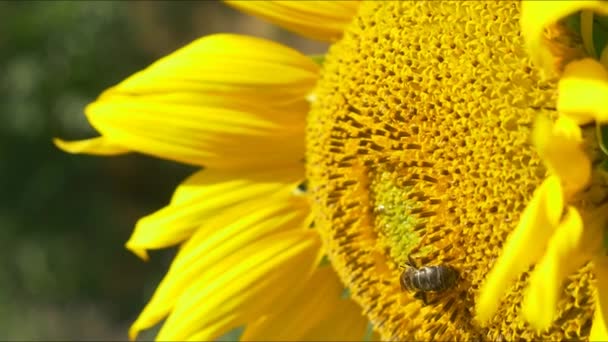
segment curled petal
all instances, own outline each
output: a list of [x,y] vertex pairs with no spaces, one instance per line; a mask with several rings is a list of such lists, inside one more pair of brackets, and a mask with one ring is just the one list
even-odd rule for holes
[[481,289],[479,298],[476,304],[477,318],[482,322],[487,322],[497,310],[501,298],[510,284],[518,274],[524,271],[532,264],[539,260],[543,253],[546,245],[558,224],[563,209],[564,201],[561,186],[558,177],[552,176],[545,180],[541,186],[536,190],[530,202],[522,214],[518,225],[506,241],[502,254],[487,277]]
[[568,16],[581,10],[588,10],[596,12],[600,14],[608,14],[608,3],[599,0],[589,1],[542,1],[530,0],[528,1],[522,1],[521,15],[520,22],[523,35],[525,39],[526,45],[534,62],[551,72],[554,58],[548,47],[547,43],[543,38],[544,30],[549,26]]
[[553,321],[557,312],[557,302],[562,289],[562,285],[565,278],[576,270],[591,258],[587,252],[590,247],[590,237],[598,238],[591,229],[584,230],[582,218],[574,207],[569,207],[566,216],[551,238],[545,254],[533,271],[530,282],[522,307],[523,317],[535,328],[541,330],[548,328]]
[[590,180],[591,174],[591,162],[585,153],[582,146],[582,136],[580,128],[575,121],[566,116],[561,116],[554,125],[548,118],[538,115],[534,129],[532,140],[539,154],[550,171],[557,176],[558,176],[562,183],[567,196],[571,195],[584,188]]
[[603,123],[608,121],[608,70],[596,60],[588,58],[589,59],[580,60],[569,63],[566,67],[563,75],[559,82],[557,108],[559,112],[576,119],[579,124],[595,120]]
[[110,141],[105,137],[96,137],[98,138],[93,138],[75,141],[67,141],[57,138],[53,139],[54,144],[59,148],[68,153],[85,153],[95,155],[105,155],[103,156],[118,155],[131,152],[121,145],[115,144]]

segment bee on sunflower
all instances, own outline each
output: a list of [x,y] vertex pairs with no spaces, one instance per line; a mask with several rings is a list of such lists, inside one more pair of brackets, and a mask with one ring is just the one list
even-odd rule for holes
[[[606,339],[608,279],[603,240],[608,217],[602,136],[594,130],[607,120],[608,88],[601,15],[608,13],[604,2],[424,1],[420,2],[288,1],[227,1],[232,6],[306,36],[333,43],[320,65],[297,51],[263,39],[226,34],[203,37],[102,93],[85,111],[100,137],[79,141],[55,140],[67,152],[107,155],[137,152],[199,166],[201,170],[179,185],[169,205],[140,220],[126,246],[144,260],[148,250],[181,246],[170,270],[130,330],[130,338],[165,319],[158,340],[211,340],[236,327],[245,325],[243,340],[361,340],[369,322],[382,340]],[[459,279],[422,299],[400,287],[401,266],[414,258],[423,270],[455,270]],[[434,289],[422,283],[440,272],[410,272],[418,289]]]

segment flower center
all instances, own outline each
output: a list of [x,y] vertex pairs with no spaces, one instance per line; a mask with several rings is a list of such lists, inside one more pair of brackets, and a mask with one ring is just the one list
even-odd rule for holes
[[[519,4],[514,2],[407,2],[365,2],[341,41],[332,46],[326,58],[307,126],[307,169],[316,227],[322,235],[330,260],[356,300],[384,339],[413,340],[454,340],[489,339],[537,336],[520,322],[518,308],[527,275],[514,283],[495,319],[485,328],[474,323],[472,309],[480,285],[499,253],[503,242],[518,220],[532,193],[545,176],[546,170],[528,142],[534,115],[555,113],[556,83],[541,80],[538,72],[527,58],[519,28]],[[456,269],[460,278],[441,292],[416,293],[401,289],[400,276],[411,259],[417,267],[444,266]],[[591,317],[589,305],[578,303],[563,319],[574,324],[559,331],[557,336],[567,336],[571,330],[580,335],[580,312],[585,311]],[[570,304],[589,280],[583,272],[573,278],[574,286],[566,290]],[[447,279],[436,276],[437,267],[414,275],[432,283]]]

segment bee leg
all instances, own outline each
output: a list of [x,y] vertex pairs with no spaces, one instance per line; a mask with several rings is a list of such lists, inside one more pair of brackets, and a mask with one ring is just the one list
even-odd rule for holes
[[415,262],[411,256],[412,255],[408,255],[408,260],[409,266],[410,266],[414,268],[418,268]]
[[427,292],[419,291],[414,294],[414,298],[422,300],[425,305],[425,306],[429,304],[428,301],[426,293]]

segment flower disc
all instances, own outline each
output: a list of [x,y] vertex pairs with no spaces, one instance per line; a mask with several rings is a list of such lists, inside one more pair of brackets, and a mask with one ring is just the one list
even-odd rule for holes
[[[529,143],[532,122],[536,114],[552,115],[555,111],[556,83],[541,80],[539,72],[528,59],[519,27],[519,4],[515,2],[458,1],[454,2],[365,2],[342,40],[332,46],[325,61],[307,126],[307,174],[313,199],[314,224],[321,233],[332,263],[383,339],[413,340],[562,339],[588,337],[593,305],[589,271],[585,268],[571,277],[559,306],[559,316],[549,331],[536,333],[520,317],[519,308],[527,278],[527,273],[511,285],[497,314],[489,324],[482,327],[474,319],[474,303],[480,286],[534,191],[545,176],[546,170]],[[401,266],[410,258],[419,266],[448,265],[458,270],[460,277],[454,287],[444,292],[427,294],[428,303],[400,287]]]

